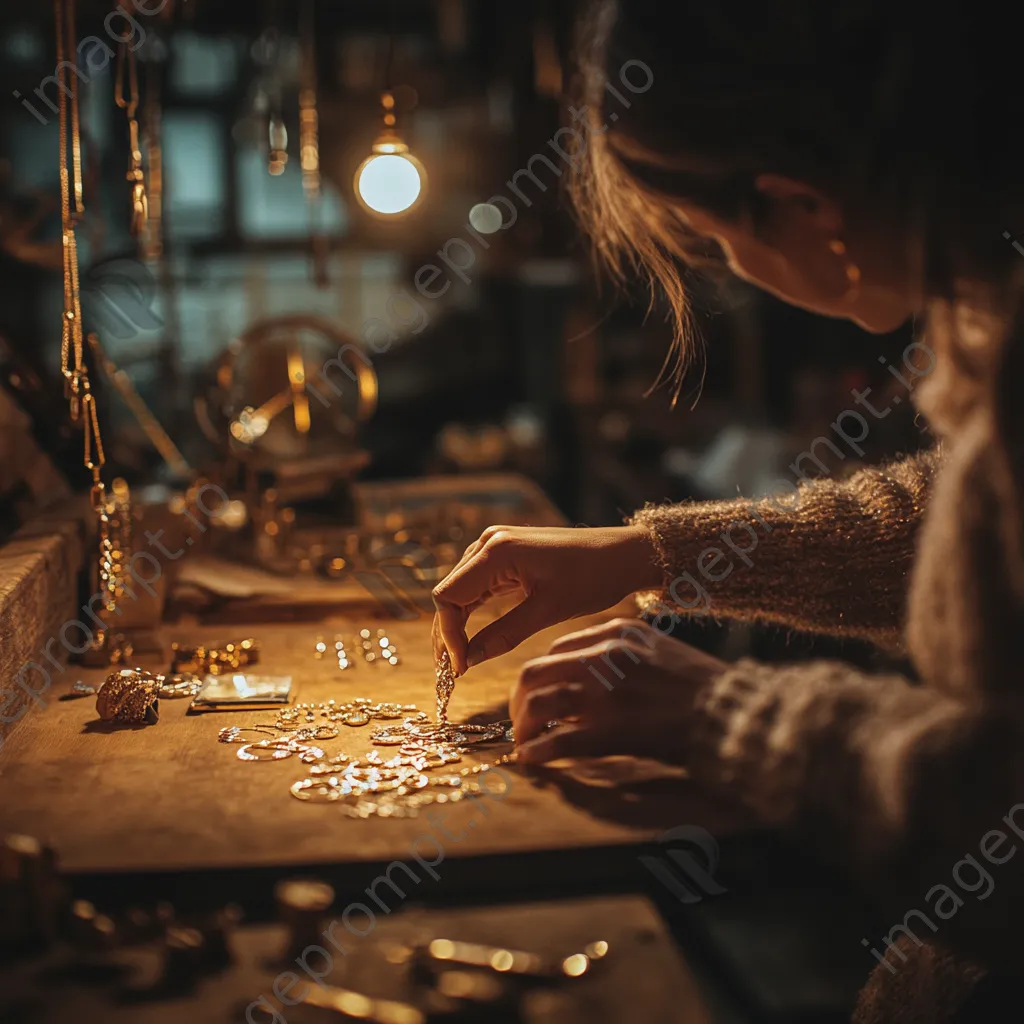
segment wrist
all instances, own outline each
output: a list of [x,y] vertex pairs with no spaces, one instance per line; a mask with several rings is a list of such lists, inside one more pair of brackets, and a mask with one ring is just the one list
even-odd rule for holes
[[664,572],[659,563],[657,550],[651,533],[643,526],[632,524],[621,528],[621,543],[631,592],[660,589],[664,584]]

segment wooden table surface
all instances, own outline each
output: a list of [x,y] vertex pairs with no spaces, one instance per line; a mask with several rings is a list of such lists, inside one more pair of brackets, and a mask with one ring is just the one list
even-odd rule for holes
[[[71,668],[44,696],[48,704],[31,709],[0,753],[0,831],[30,833],[51,843],[68,873],[159,872],[371,863],[407,860],[416,841],[428,860],[437,844],[447,859],[540,852],[624,849],[680,824],[702,825],[718,836],[737,827],[735,814],[703,801],[682,777],[631,759],[592,761],[569,769],[508,767],[512,781],[505,796],[454,804],[445,811],[446,840],[425,818],[360,820],[345,817],[336,805],[306,804],[290,796],[289,785],[307,773],[297,759],[247,764],[236,757],[238,747],[216,742],[222,726],[272,720],[272,712],[187,713],[188,700],[161,700],[158,725],[120,728],[98,720],[94,699],[60,700],[77,677],[97,684],[105,672]],[[369,699],[413,702],[433,716],[434,678],[429,617],[391,624],[365,615],[314,623],[202,628],[165,628],[165,640],[221,642],[250,635],[262,641],[261,673],[293,675],[299,701]],[[542,654],[555,636],[580,626],[580,619],[540,634],[510,654],[471,671],[458,682],[448,713],[454,722],[481,715],[487,721],[507,716],[507,696],[523,660]],[[350,642],[359,627],[387,625],[403,663],[379,668],[362,663],[342,674],[329,655],[318,661],[313,654],[318,633],[331,644],[338,633]],[[340,737],[322,744],[327,751],[369,752],[370,728],[343,728]],[[508,747],[481,751],[492,758]]]

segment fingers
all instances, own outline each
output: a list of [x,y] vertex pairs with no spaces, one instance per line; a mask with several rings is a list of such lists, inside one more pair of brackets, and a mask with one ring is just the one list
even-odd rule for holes
[[522,744],[543,733],[549,722],[586,718],[593,711],[596,695],[583,683],[563,683],[529,691],[519,704],[517,713],[513,718],[516,742]]
[[433,590],[434,602],[460,606],[467,606],[478,600],[484,589],[517,580],[511,553],[515,545],[512,534],[499,532],[489,535],[485,532],[480,541],[474,542],[479,546],[472,555],[463,559]]
[[464,609],[450,606],[438,606],[435,616],[435,620],[440,643],[434,647],[438,661],[447,650],[454,675],[460,676],[466,669],[466,652],[468,641],[465,626],[468,614]]
[[439,663],[446,649],[444,643],[440,628],[438,615],[435,613],[432,623],[431,630],[431,642],[434,655],[435,663]]
[[[527,662],[523,667],[518,681],[510,697],[510,716],[517,721],[528,698],[533,691],[560,684],[583,684],[588,692],[588,707],[598,698],[614,689],[613,684],[608,680],[610,657],[607,644],[601,644],[579,651],[550,655]],[[637,663],[641,662],[641,656],[634,654]],[[618,673],[620,679],[625,673]]]
[[538,764],[570,757],[592,756],[606,754],[613,749],[615,738],[613,729],[606,727],[596,728],[580,724],[563,726],[523,744],[517,748],[517,760],[526,763]]
[[467,660],[468,639],[464,628],[469,615],[495,592],[506,592],[515,588],[518,580],[509,556],[509,545],[499,540],[504,535],[499,531],[493,534],[486,532],[475,544],[479,545],[476,551],[464,559],[433,591],[437,627],[443,649],[448,651],[455,674],[462,675],[468,667]]
[[630,665],[641,665],[647,651],[641,646],[615,639],[600,642],[589,647],[552,654],[527,662],[523,667],[517,689],[512,698],[513,705],[519,698],[521,694],[535,688],[562,682],[585,682],[600,686],[605,691],[611,691],[617,683],[625,679]]
[[522,602],[494,621],[482,627],[469,643],[466,663],[471,667],[506,653],[543,628],[550,624],[536,598],[527,595]]
[[651,646],[650,636],[658,631],[641,619],[621,617],[562,636],[553,643],[550,649],[551,654],[577,650],[614,639],[639,641],[646,646]]

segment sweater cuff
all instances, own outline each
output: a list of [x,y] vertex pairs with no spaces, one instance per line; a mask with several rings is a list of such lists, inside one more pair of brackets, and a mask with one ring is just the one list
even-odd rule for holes
[[764,825],[783,825],[792,823],[798,817],[800,784],[805,774],[807,751],[788,730],[778,728],[783,701],[783,689],[771,667],[744,658],[730,667],[704,688],[696,697],[686,763],[692,777],[703,784],[728,793],[750,806]]
[[837,752],[850,746],[868,716],[885,702],[903,700],[911,690],[900,676],[866,676],[844,663],[824,660],[808,664],[767,665],[743,658],[727,669],[699,692],[695,700],[687,763],[693,778],[712,788],[723,789],[748,805],[764,825],[793,826],[823,814],[832,815],[837,806],[853,807],[862,797],[858,756],[837,757]]
[[[687,615],[700,614],[707,610],[701,597],[700,583],[687,584],[680,567],[694,560],[699,552],[697,543],[707,536],[707,523],[698,524],[697,515],[679,514],[686,506],[648,505],[625,520],[627,526],[639,526],[649,536],[654,552],[654,560],[663,577],[661,589],[643,591],[634,595],[639,613],[660,616],[672,613],[673,608],[685,610]],[[673,593],[673,588],[678,589],[686,583],[685,593],[682,598]],[[690,565],[688,574],[691,578],[696,565]]]
[[643,509],[638,510],[626,520],[626,525],[638,526],[649,535],[655,554],[655,561],[666,577],[666,584],[676,574],[680,559],[680,549],[688,546],[696,541],[699,533],[696,518],[679,514],[685,506],[647,504]]

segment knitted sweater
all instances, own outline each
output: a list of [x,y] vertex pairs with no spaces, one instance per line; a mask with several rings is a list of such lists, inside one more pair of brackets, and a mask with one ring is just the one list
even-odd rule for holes
[[[999,326],[971,312],[937,305],[929,320],[929,341],[936,350],[938,368],[918,385],[914,398],[942,439],[942,453],[916,456],[882,470],[867,469],[845,482],[815,481],[777,499],[645,508],[633,518],[651,532],[666,577],[663,601],[728,617],[779,622],[799,629],[871,638],[893,649],[905,642],[924,683],[917,687],[898,675],[870,676],[836,661],[771,666],[745,659],[732,666],[697,696],[690,734],[683,738],[693,776],[745,803],[762,822],[787,829],[859,878],[895,927],[894,943],[907,923],[919,942],[934,942],[985,962],[1019,969],[1024,950],[1017,940],[1024,903],[1024,856],[1003,860],[1024,844],[1024,594],[1017,495],[1024,478],[1016,458],[1024,440],[1012,392],[1013,346],[999,340]],[[748,523],[758,539],[745,562],[720,538],[727,531],[737,548],[752,547],[751,534],[737,523]],[[966,856],[988,872],[997,891],[982,899],[988,888]],[[708,553],[709,545],[728,554],[732,567]],[[899,969],[906,953],[891,951],[888,959]],[[706,589],[701,604],[690,579]],[[885,954],[884,936],[869,944]]]

